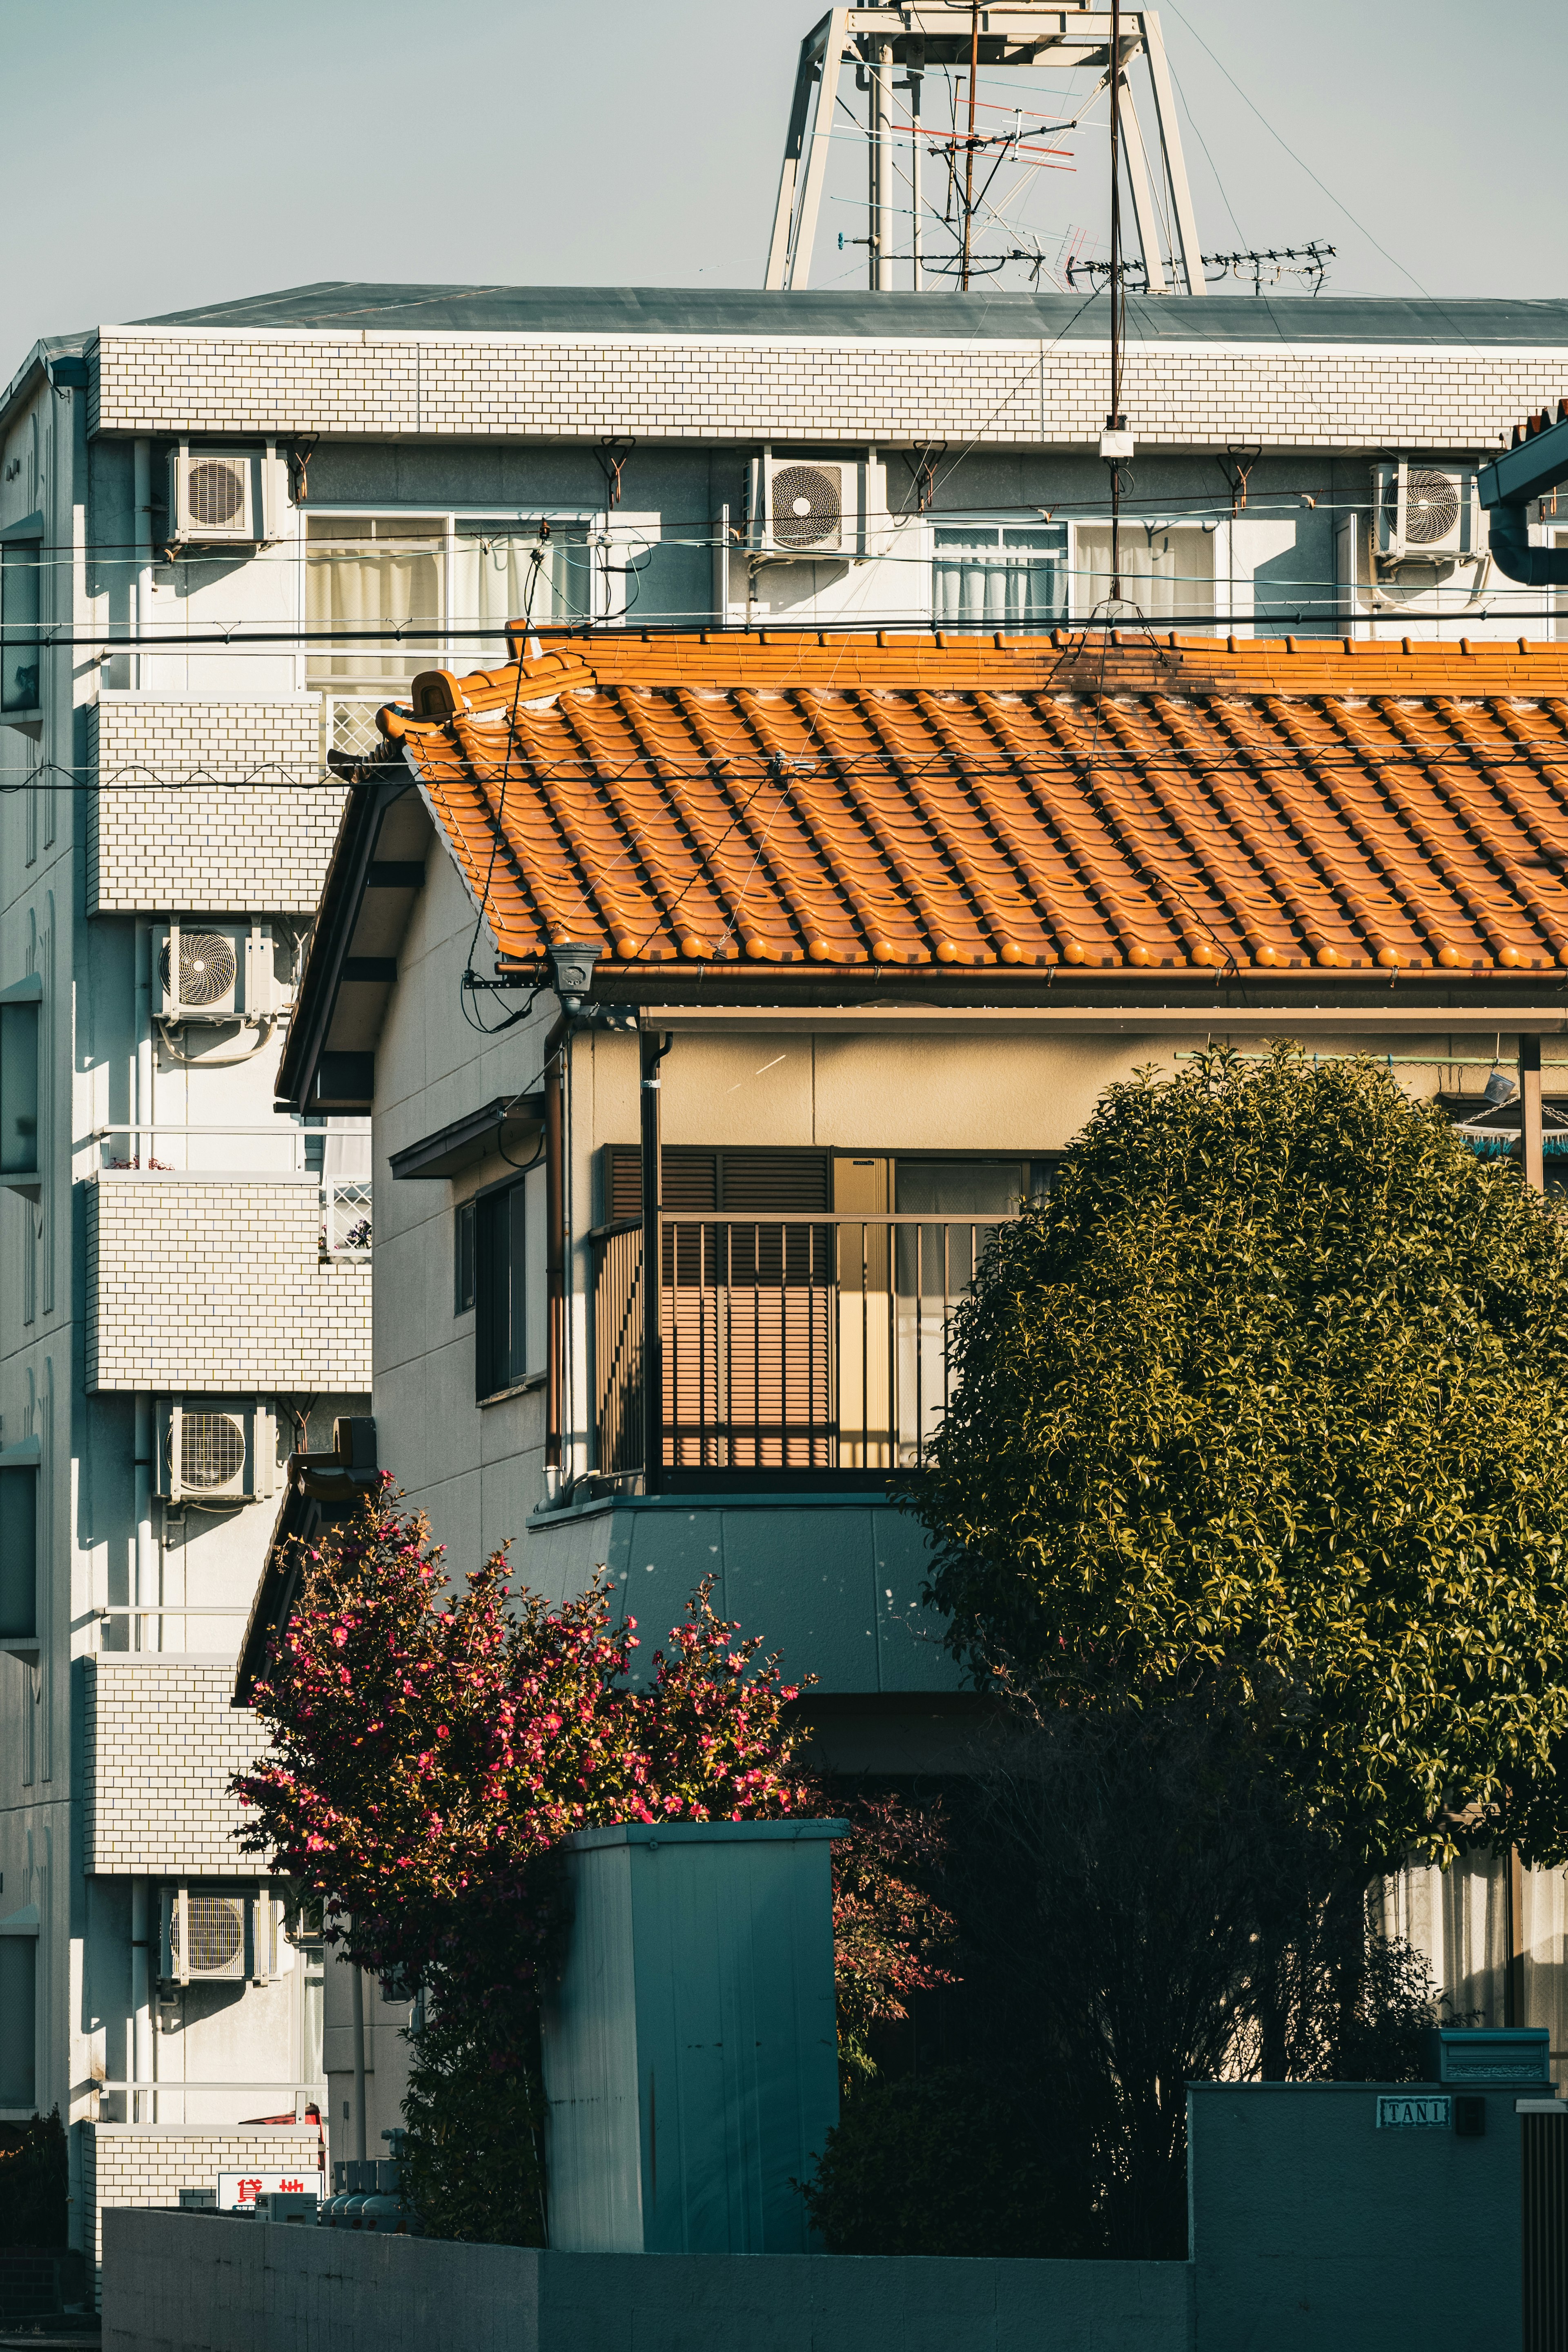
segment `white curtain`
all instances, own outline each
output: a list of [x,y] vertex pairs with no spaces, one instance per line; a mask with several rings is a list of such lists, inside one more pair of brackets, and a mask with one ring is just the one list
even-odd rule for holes
[[1059,564],[1055,559],[1018,550],[983,545],[974,547],[939,546],[934,558],[933,608],[936,625],[983,629],[1047,625],[1060,614]]
[[[542,542],[537,531],[458,523],[455,562],[452,616],[457,625],[493,630],[527,614],[536,624],[558,623],[588,616],[591,610],[589,556],[585,532],[554,528]],[[499,642],[488,641],[485,661],[500,663],[506,656]]]
[[[1120,573],[1121,600],[1136,606],[1152,621],[1212,617],[1214,607],[1214,535],[1200,529],[1178,528],[1150,530],[1130,519],[1120,531]],[[1078,527],[1074,586],[1074,611],[1085,615],[1111,595],[1111,536],[1109,524]]]
[[[440,523],[415,519],[393,520],[353,518],[318,518],[307,545],[307,624],[311,630],[340,629],[346,635],[410,622],[428,628],[443,617],[444,534]],[[404,682],[417,670],[439,666],[444,656],[438,645],[426,635],[400,652],[384,647],[324,654],[311,647],[309,673],[313,681]]]

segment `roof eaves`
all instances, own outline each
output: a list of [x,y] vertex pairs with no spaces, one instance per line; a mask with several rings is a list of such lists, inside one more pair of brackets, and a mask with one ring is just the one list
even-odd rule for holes
[[382,826],[390,806],[412,788],[413,781],[405,761],[384,757],[357,773],[342,814],[318,908],[306,962],[278,1074],[275,1094],[279,1108],[301,1112],[309,1108],[319,1061],[326,1044]]

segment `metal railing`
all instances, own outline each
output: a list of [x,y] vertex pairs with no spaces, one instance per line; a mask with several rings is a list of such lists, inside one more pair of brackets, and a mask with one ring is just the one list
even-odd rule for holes
[[[660,1467],[731,1470],[883,1470],[920,1464],[951,1397],[950,1327],[989,1237],[1007,1217],[942,1219],[919,1214],[732,1216],[664,1213],[660,1219]],[[644,1467],[642,1228],[625,1223],[597,1234],[595,1297],[596,1465],[601,1475],[626,1475]]]
[[[88,1140],[100,1148],[99,1166],[104,1171],[205,1177],[217,1181],[310,1173],[310,1146],[320,1154],[326,1134],[280,1117],[269,1124],[173,1124],[160,1121],[111,1123],[92,1129]],[[319,1175],[321,1213],[321,1244],[322,1257],[369,1257],[371,1246],[372,1181],[368,1175],[346,1177]]]

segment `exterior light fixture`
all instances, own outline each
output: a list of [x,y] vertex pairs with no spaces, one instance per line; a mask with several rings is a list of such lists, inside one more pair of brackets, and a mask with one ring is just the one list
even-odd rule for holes
[[552,944],[548,950],[552,970],[553,989],[568,1015],[574,1015],[580,1010],[582,999],[592,992],[595,966],[603,950],[598,945],[564,941]]

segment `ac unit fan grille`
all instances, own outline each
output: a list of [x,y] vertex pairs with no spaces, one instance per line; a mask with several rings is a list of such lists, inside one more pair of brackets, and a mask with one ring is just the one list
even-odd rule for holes
[[839,541],[841,533],[842,509],[837,475],[819,467],[797,465],[781,467],[772,478],[773,538],[780,545],[805,548]]
[[232,461],[209,459],[192,463],[187,473],[186,499],[191,520],[196,527],[218,529],[232,525],[244,509],[245,486],[241,466]]
[[1429,469],[1412,470],[1407,476],[1405,501],[1405,534],[1411,544],[1428,545],[1442,540],[1451,532],[1459,516],[1458,487],[1449,477]]
[[[179,984],[177,999],[180,1003],[199,1006],[215,1003],[226,997],[234,987],[238,968],[232,943],[221,935],[181,932],[179,943]],[[171,962],[169,948],[166,943],[160,957],[160,975],[166,992],[171,986]]]
[[[242,1904],[236,1898],[192,1895],[185,1899],[190,1950],[184,1965],[189,1975],[215,1975],[232,1968],[243,1949],[244,1936]],[[177,1963],[182,1958],[179,1909],[175,1906],[170,1922],[171,1951]]]
[[180,1422],[181,1486],[197,1493],[228,1486],[240,1476],[246,1463],[246,1444],[241,1424],[230,1415],[209,1412],[184,1412]]

